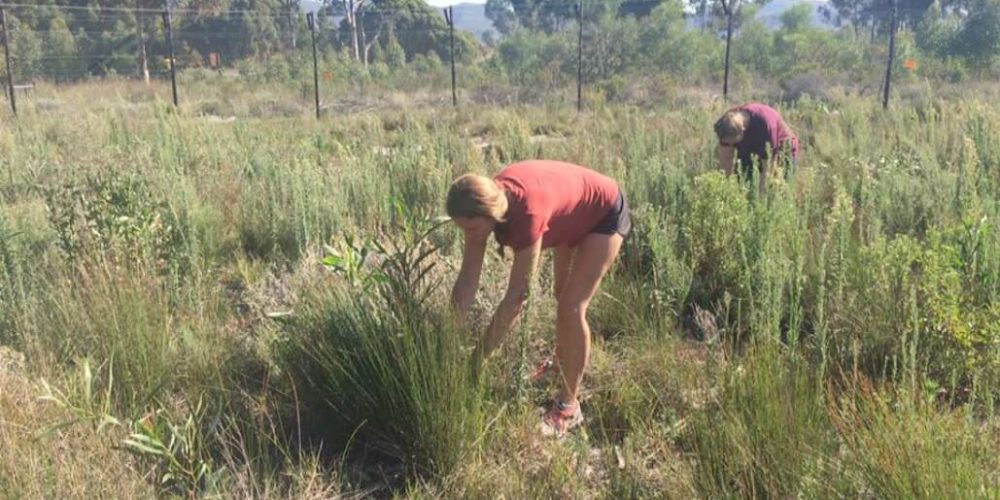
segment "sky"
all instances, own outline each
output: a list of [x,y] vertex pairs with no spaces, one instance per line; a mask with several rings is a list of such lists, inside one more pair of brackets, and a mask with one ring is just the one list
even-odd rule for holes
[[463,3],[480,4],[484,4],[486,0],[427,0],[428,4],[435,7],[443,7],[453,5],[457,5]]
[[[426,0],[428,4],[434,7],[443,7],[452,5],[456,5],[461,3],[482,4],[486,3],[486,0]],[[315,0],[307,0],[302,2],[305,10],[310,13],[318,8],[319,1]]]

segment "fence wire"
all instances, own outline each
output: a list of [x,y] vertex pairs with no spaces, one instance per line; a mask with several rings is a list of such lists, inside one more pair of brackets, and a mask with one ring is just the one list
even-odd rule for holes
[[[29,100],[35,88],[98,82],[148,86],[148,91],[129,90],[130,99],[170,99],[170,68],[176,68],[179,101],[194,112],[217,115],[295,115],[312,112],[317,84],[322,112],[371,108],[403,101],[445,106],[452,105],[450,62],[455,59],[455,84],[459,104],[511,105],[541,103],[571,106],[613,101],[644,104],[680,92],[700,92],[714,98],[726,88],[733,97],[797,98],[806,94],[819,97],[831,87],[840,86],[876,96],[883,92],[886,79],[902,86],[918,83],[958,83],[978,79],[996,82],[1000,47],[976,42],[975,23],[1000,11],[1000,7],[939,9],[882,3],[852,12],[828,12],[826,16],[796,6],[770,25],[754,4],[743,5],[735,20],[728,72],[724,55],[726,19],[712,1],[685,6],[661,0],[631,0],[611,5],[556,0],[538,3],[527,18],[512,1],[504,12],[490,14],[495,24],[477,35],[463,29],[460,11],[453,44],[444,14],[438,9],[390,9],[362,2],[352,17],[343,11],[319,10],[312,32],[302,11],[171,9],[172,55],[169,46],[165,11],[159,8],[46,6],[17,3],[1,4],[6,15],[6,47],[10,53],[10,71],[1,63],[5,93],[22,92]],[[894,60],[889,59],[890,38],[896,34]],[[255,103],[237,102],[240,95],[254,95]],[[840,28],[829,19],[850,17]],[[313,35],[316,41],[315,75],[312,48]]]

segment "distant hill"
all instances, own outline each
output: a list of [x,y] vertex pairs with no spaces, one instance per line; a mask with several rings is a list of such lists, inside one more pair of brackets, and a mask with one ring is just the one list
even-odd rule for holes
[[[813,14],[812,23],[817,26],[831,28],[836,27],[824,18],[820,12],[820,8],[828,4],[830,0],[772,0],[763,6],[757,14],[756,18],[764,22],[767,27],[774,29],[778,29],[781,25],[780,18],[781,14],[790,8],[800,3],[805,3],[810,4],[813,8]],[[695,17],[688,18],[689,27],[701,27],[701,19]]]

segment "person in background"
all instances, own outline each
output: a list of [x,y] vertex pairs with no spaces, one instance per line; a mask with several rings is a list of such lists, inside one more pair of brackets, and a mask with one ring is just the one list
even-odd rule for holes
[[446,212],[464,233],[464,249],[462,263],[452,294],[453,304],[462,319],[468,314],[477,292],[489,237],[492,233],[501,247],[510,247],[514,253],[507,291],[480,340],[476,353],[477,363],[491,355],[519,317],[528,298],[530,284],[543,248],[554,251],[554,293],[557,303],[556,326],[556,356],[562,377],[560,389],[541,421],[543,434],[560,436],[583,422],[578,399],[584,372],[590,358],[591,336],[586,317],[587,309],[605,274],[617,257],[624,238],[630,232],[631,224],[625,196],[613,179],[581,166],[557,161],[531,160],[508,165],[492,178],[467,174],[456,179],[448,190]]
[[778,111],[764,104],[756,103],[749,103],[731,109],[715,122],[714,128],[719,141],[716,151],[718,167],[729,175],[734,171],[734,158],[738,158],[741,168],[739,174],[747,179],[752,178],[756,166],[760,191],[764,189],[767,176],[779,162],[785,169],[786,176],[794,170],[799,152],[799,140],[785,122]]

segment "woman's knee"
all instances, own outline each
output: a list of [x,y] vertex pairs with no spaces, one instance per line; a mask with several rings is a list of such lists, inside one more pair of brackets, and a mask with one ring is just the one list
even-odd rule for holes
[[560,322],[565,321],[577,320],[581,321],[585,320],[586,312],[590,301],[568,298],[565,299],[560,300],[557,305],[557,318]]

